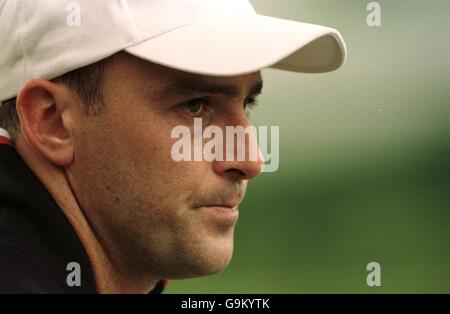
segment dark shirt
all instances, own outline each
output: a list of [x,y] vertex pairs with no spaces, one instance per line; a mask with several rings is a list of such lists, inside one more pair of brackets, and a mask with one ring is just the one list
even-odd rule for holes
[[[0,141],[0,293],[97,293],[92,268],[86,252],[74,229],[46,189],[35,175],[5,138],[1,136]],[[152,293],[159,293],[164,289],[165,281],[159,281]]]

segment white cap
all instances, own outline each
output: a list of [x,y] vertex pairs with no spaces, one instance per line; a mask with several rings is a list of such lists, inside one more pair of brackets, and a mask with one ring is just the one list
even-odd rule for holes
[[346,56],[345,44],[339,32],[333,28],[258,15],[248,0],[0,0],[0,102],[15,97],[26,80],[37,78],[52,79],[75,69],[97,62],[122,50],[146,60],[175,69],[198,74],[224,76],[247,74],[269,67],[298,72],[314,73],[332,71],[344,63]]

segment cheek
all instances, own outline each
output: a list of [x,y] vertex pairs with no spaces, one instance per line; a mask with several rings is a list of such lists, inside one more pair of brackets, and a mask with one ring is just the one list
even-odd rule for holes
[[140,201],[148,204],[150,202],[157,206],[152,211],[165,210],[179,211],[184,210],[191,195],[196,193],[195,189],[199,189],[208,169],[209,164],[204,162],[177,162],[172,159],[171,150],[177,139],[171,138],[172,126],[160,119],[137,120],[132,127],[124,128],[119,132],[111,131],[109,138],[109,145],[115,149],[115,153],[108,156],[110,167],[120,168],[122,180],[127,184],[121,188],[128,191],[128,195],[133,196],[134,202]]
[[199,180],[208,170],[209,163],[201,162],[175,161],[172,156],[172,150],[174,146],[180,139],[171,137],[174,126],[162,117],[157,117],[153,119],[143,120],[139,124],[135,124],[133,128],[130,128],[131,133],[121,135],[124,148],[129,154],[129,159],[133,161],[139,169],[151,171],[154,175],[158,175],[160,180],[168,187],[174,187],[180,184],[186,183],[195,179]]
[[157,221],[162,225],[184,220],[189,210],[193,196],[209,189],[205,179],[210,169],[210,164],[206,162],[177,162],[173,160],[171,154],[172,146],[177,140],[170,137],[173,127],[162,118],[142,115],[126,114],[119,120],[105,119],[98,123],[85,128],[85,132],[81,137],[83,141],[80,146],[80,154],[77,160],[82,170],[81,180],[88,183],[82,187],[84,193],[89,195],[91,208],[107,208],[114,212],[113,215],[122,220],[126,220],[133,224],[146,223]]

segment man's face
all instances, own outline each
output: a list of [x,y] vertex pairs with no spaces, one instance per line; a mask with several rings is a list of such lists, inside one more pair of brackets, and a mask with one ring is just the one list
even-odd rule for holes
[[189,74],[153,64],[123,53],[114,57],[113,62],[106,67],[104,81],[104,107],[101,114],[93,116],[79,115],[74,142],[75,147],[74,160],[68,171],[68,177],[81,208],[94,230],[106,247],[115,265],[133,275],[150,273],[161,278],[184,278],[215,273],[226,267],[230,260],[233,248],[233,234],[238,211],[229,207],[237,206],[243,198],[248,180],[258,175],[261,170],[261,161],[174,161],[171,156],[172,145],[179,139],[170,137],[174,127],[184,125],[193,130],[195,116],[203,118],[203,128],[209,125],[245,127],[249,125],[244,106],[262,89],[260,72],[248,75],[222,78]]

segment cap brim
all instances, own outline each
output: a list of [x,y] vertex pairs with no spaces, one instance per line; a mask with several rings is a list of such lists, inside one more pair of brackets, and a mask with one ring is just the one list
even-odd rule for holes
[[346,47],[341,35],[337,30],[323,26],[286,20],[259,15],[253,15],[242,17],[223,17],[210,19],[176,29],[145,41],[139,44],[125,49],[130,54],[158,64],[179,70],[198,74],[220,76],[242,75],[258,71],[264,68],[271,67],[290,71],[310,73],[328,72],[336,69],[344,63],[346,56]]

